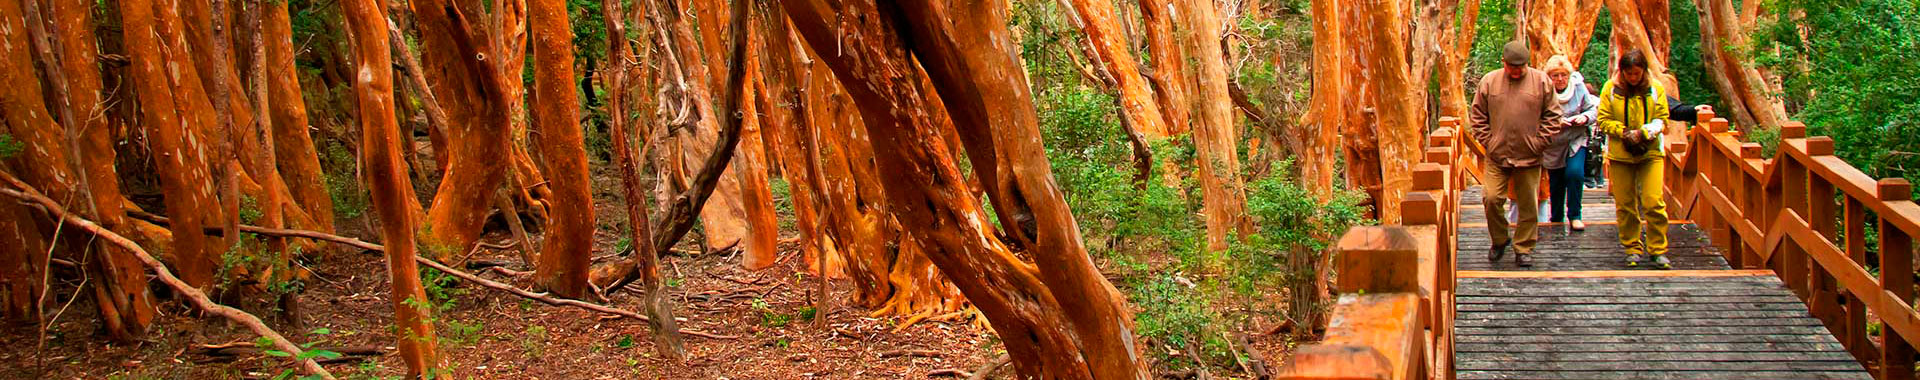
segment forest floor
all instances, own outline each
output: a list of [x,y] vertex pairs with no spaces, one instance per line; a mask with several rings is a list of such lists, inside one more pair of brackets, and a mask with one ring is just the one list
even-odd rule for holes
[[[468,283],[457,283],[443,290],[455,295],[453,305],[436,315],[441,346],[458,377],[497,379],[729,378],[734,379],[841,378],[926,378],[929,372],[944,369],[972,370],[997,358],[1000,345],[990,332],[967,324],[926,321],[896,332],[893,318],[867,318],[865,309],[841,307],[829,315],[825,329],[800,316],[811,306],[810,290],[817,286],[789,243],[780,264],[758,272],[741,269],[735,255],[669,256],[667,270],[680,284],[671,290],[683,328],[738,337],[720,340],[686,336],[689,360],[677,363],[657,356],[646,324],[570,307],[550,306]],[[255,336],[239,325],[197,316],[177,304],[167,304],[146,340],[134,345],[111,344],[101,333],[90,297],[82,297],[64,310],[42,338],[28,328],[0,329],[0,363],[0,379],[122,378],[127,379],[220,379],[271,378],[290,368],[284,358],[261,355],[221,358],[198,353],[197,346],[252,341]],[[390,353],[368,360],[326,365],[339,377],[357,379],[400,375],[405,366],[392,351],[391,311],[384,262],[376,255],[333,252],[310,263],[314,276],[301,298],[304,326],[295,330],[266,305],[249,308],[296,341],[316,343],[316,347],[382,347]],[[628,291],[613,296],[614,307],[637,308],[637,296]],[[531,280],[493,272],[483,276],[526,287]],[[834,291],[837,304],[851,299],[851,287],[841,281]],[[65,301],[75,289],[70,286],[51,296]],[[505,251],[493,260],[520,262]]]
[[[982,324],[928,320],[897,330],[901,317],[868,317],[869,310],[854,304],[852,283],[838,279],[832,285],[833,308],[823,329],[810,320],[818,277],[808,272],[790,227],[784,228],[778,264],[756,272],[742,268],[735,250],[663,257],[663,270],[682,328],[735,337],[718,340],[684,335],[689,360],[673,361],[657,355],[647,324],[572,307],[551,306],[449,277],[423,276],[431,298],[436,298],[435,325],[443,354],[458,379],[895,379],[955,378],[949,370],[971,372],[997,359],[1005,352],[996,335]],[[206,345],[248,346],[258,337],[240,325],[202,315],[178,302],[166,301],[146,338],[134,344],[116,344],[105,337],[91,296],[73,297],[80,284],[55,282],[49,295],[57,311],[44,333],[17,324],[0,328],[0,379],[277,379],[294,368],[287,359],[254,352],[230,356],[207,354]],[[254,313],[292,340],[328,350],[379,349],[382,354],[346,358],[324,366],[343,379],[403,378],[405,365],[394,351],[393,312],[384,257],[330,246],[303,261],[312,274],[299,298],[300,325],[291,324],[278,306],[259,295],[218,300]],[[612,259],[626,218],[615,179],[604,167],[596,167],[596,262]],[[1288,349],[1286,338],[1251,331],[1252,352],[1273,364]],[[514,251],[479,249],[470,259],[506,263],[509,270],[530,271]],[[532,286],[530,276],[483,270],[469,272],[526,289]],[[360,219],[340,222],[341,234],[370,240],[372,225]],[[495,246],[513,242],[502,221],[494,220],[482,242]],[[608,305],[639,311],[638,296],[630,290],[613,294]],[[1169,370],[1167,360],[1153,360],[1162,378],[1204,377],[1194,370]],[[1178,357],[1179,350],[1149,341],[1149,358]],[[697,252],[698,231],[685,237],[678,252]],[[1011,365],[998,367],[995,378],[1010,378]]]

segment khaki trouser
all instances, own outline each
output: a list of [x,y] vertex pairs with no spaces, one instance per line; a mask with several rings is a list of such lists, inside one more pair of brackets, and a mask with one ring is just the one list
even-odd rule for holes
[[1664,157],[1655,156],[1639,163],[1629,163],[1618,161],[1609,161],[1608,174],[1610,191],[1615,200],[1618,225],[1618,240],[1628,254],[1643,254],[1661,255],[1668,252],[1668,223],[1663,195],[1664,183]]
[[[1501,168],[1488,161],[1482,200],[1486,214],[1492,245],[1496,247],[1512,243],[1517,254],[1532,254],[1537,240],[1537,230],[1540,204],[1538,191],[1542,171],[1541,167]],[[1518,225],[1510,238],[1505,206],[1509,189],[1518,207]]]

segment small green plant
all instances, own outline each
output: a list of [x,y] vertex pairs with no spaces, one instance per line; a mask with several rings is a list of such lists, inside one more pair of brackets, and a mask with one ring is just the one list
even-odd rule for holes
[[0,134],[0,159],[9,159],[14,157],[24,150],[24,146],[8,134]]
[[762,324],[767,327],[774,328],[784,327],[793,320],[793,315],[775,312],[767,302],[763,299],[756,298],[751,304],[751,308],[758,314]]
[[243,194],[240,198],[240,204],[239,215],[243,224],[258,224],[258,221],[263,217],[263,213],[256,198]]
[[545,344],[548,338],[548,331],[545,327],[538,325],[531,325],[526,327],[522,335],[521,345],[527,356],[531,358],[536,358],[544,355]]
[[[332,351],[312,348],[315,344],[325,340],[319,340],[298,345],[302,351],[296,355],[276,348],[272,339],[265,337],[259,337],[254,342],[255,346],[262,349],[265,355],[292,359],[296,361],[304,361],[314,359],[333,359],[341,357],[340,353]],[[298,379],[302,380],[319,379],[319,375],[311,375],[297,376],[294,369],[286,369],[272,378],[276,380]]]
[[797,314],[798,314],[799,319],[804,320],[810,321],[815,319],[817,315],[818,310],[813,306],[805,306],[799,309]]
[[622,348],[630,348],[635,345],[635,341],[631,335],[622,335],[614,344],[615,347]]

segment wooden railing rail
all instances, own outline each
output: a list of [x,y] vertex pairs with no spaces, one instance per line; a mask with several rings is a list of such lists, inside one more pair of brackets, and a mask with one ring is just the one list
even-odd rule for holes
[[1451,379],[1456,248],[1454,239],[1458,218],[1458,193],[1464,186],[1461,162],[1467,149],[1460,149],[1452,128],[1442,128],[1430,134],[1424,161],[1415,167],[1414,186],[1402,203],[1404,226],[1355,227],[1344,234],[1335,247],[1335,292],[1339,294],[1325,341],[1301,347],[1280,367],[1279,379]]
[[[1806,126],[1794,121],[1782,127],[1778,153],[1764,158],[1760,144],[1742,142],[1740,132],[1730,131],[1726,120],[1702,112],[1707,123],[1686,133],[1686,139],[1668,142],[1667,183],[1671,217],[1692,219],[1703,228],[1735,268],[1771,268],[1855,357],[1882,379],[1914,379],[1915,338],[1920,338],[1920,314],[1914,310],[1914,236],[1920,233],[1920,206],[1911,201],[1911,185],[1901,178],[1875,179],[1834,156],[1833,139],[1806,136]],[[1871,338],[1869,314],[1880,320],[1885,339],[1877,343]],[[1869,244],[1878,248],[1877,276],[1869,268]],[[1877,232],[1877,242],[1868,242],[1867,227]]]

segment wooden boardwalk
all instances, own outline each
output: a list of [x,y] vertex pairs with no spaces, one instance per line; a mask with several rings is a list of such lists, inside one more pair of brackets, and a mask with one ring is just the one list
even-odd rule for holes
[[1462,193],[1457,240],[1459,277],[1455,303],[1455,366],[1458,379],[1872,379],[1866,371],[1771,271],[1733,270],[1697,226],[1678,220],[1670,226],[1670,250],[1676,270],[1626,269],[1623,252],[1615,241],[1614,208],[1610,198],[1601,190],[1587,190],[1583,213],[1590,226],[1585,232],[1570,232],[1562,225],[1543,225],[1533,268],[1512,266],[1512,255],[1497,263],[1486,262],[1485,253],[1490,244],[1477,186]]

